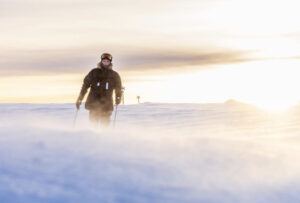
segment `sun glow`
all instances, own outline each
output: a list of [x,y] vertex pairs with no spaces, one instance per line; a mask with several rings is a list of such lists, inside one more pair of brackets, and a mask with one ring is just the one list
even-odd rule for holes
[[[300,98],[299,94],[297,93],[300,82],[298,79],[298,68],[300,65],[300,60],[266,60],[259,61],[218,66],[195,72],[182,74],[161,76],[160,77],[154,76],[152,81],[149,75],[149,81],[139,83],[136,95],[139,91],[143,99],[147,101],[162,102],[184,102],[188,103],[217,102],[223,102],[229,99],[233,99],[239,101],[255,105],[264,109],[274,111],[281,111],[299,102]],[[132,83],[128,87],[133,90],[137,84]]]
[[292,107],[292,106],[297,104],[297,101],[283,100],[271,101],[267,100],[264,100],[257,102],[255,105],[267,111],[274,112],[278,112],[276,113],[282,112],[286,110],[287,110]]

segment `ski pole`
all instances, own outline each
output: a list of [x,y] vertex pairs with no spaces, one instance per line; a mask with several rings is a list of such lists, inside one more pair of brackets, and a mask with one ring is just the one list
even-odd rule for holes
[[73,129],[75,127],[75,123],[76,123],[77,116],[79,109],[77,109],[75,115],[73,122]]
[[117,113],[117,109],[118,105],[116,105],[116,107],[114,119],[113,124],[113,129],[115,126],[116,119]]

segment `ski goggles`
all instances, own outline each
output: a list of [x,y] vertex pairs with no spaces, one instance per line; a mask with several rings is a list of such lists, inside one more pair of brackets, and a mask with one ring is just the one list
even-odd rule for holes
[[110,60],[111,62],[112,60],[112,55],[107,53],[105,53],[101,55],[101,60],[106,59]]

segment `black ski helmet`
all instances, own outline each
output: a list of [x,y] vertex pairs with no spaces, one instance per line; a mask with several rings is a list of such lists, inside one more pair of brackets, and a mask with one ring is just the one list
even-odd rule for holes
[[112,61],[112,55],[108,53],[103,53],[101,56],[101,60],[106,59],[107,59],[111,61]]

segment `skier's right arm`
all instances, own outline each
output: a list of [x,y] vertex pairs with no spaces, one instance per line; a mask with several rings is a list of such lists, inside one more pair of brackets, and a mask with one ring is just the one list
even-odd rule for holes
[[92,77],[92,71],[90,71],[85,77],[83,81],[83,86],[82,84],[81,90],[79,95],[78,100],[82,101],[88,89],[91,85]]

